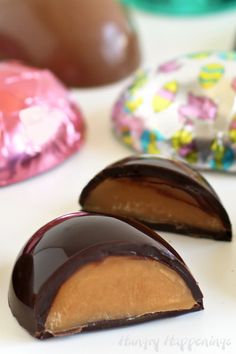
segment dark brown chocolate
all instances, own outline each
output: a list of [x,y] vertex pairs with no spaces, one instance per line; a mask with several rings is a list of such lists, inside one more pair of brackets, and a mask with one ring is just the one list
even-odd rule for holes
[[23,60],[28,64],[52,70],[64,83],[70,86],[88,87],[106,84],[117,81],[127,76],[137,68],[140,58],[137,37],[126,13],[119,2],[112,0],[99,0],[99,6],[95,0],[9,0],[0,2],[0,58]]
[[[95,329],[105,328],[141,322],[152,319],[182,314],[203,309],[202,294],[196,282],[182,259],[171,246],[152,230],[139,223],[122,218],[116,218],[111,216],[81,213],[73,213],[55,219],[37,231],[27,243],[19,255],[14,267],[9,292],[9,304],[12,312],[22,326],[34,336],[41,339],[53,336],[62,335]],[[120,319],[118,315],[115,319],[106,317],[67,329],[62,332],[53,332],[50,328],[49,318],[55,315],[51,309],[55,307],[60,293],[67,283],[72,280],[75,275],[81,274],[92,265],[96,271],[104,263],[115,259],[119,260],[118,265],[122,265],[121,260],[126,259],[129,263],[142,261],[141,266],[155,263],[155,267],[165,267],[165,272],[169,272],[180,279],[173,284],[183,283],[194,304],[185,308],[179,307],[168,310],[144,313],[138,316],[126,316]],[[151,288],[164,286],[165,299],[175,295],[171,293],[165,294],[165,289],[167,285],[157,284],[155,279],[151,279]],[[92,307],[92,303],[86,304],[86,299],[82,298],[76,293],[78,303],[85,303],[87,307]],[[139,273],[137,283],[134,288],[141,284],[141,293],[145,284]],[[106,297],[106,290],[102,288],[102,297]],[[119,289],[121,285],[117,284],[116,293],[120,295]],[[144,298],[148,298],[151,294],[150,288]],[[154,293],[154,300],[162,295]],[[133,270],[128,269],[127,273],[132,274]],[[66,315],[70,318],[72,309]],[[86,277],[84,284],[89,284]],[[68,300],[72,301],[68,293],[67,295]],[[104,280],[109,283],[107,275]],[[122,274],[125,280],[128,276]],[[112,302],[117,303],[113,297]],[[89,281],[94,284],[94,280]],[[180,298],[184,295],[181,293]]]
[[118,216],[124,216],[136,219],[156,229],[184,234],[197,237],[209,238],[219,240],[230,241],[232,237],[232,230],[230,221],[228,215],[215,191],[201,174],[184,163],[179,161],[160,158],[149,155],[140,155],[123,159],[109,166],[95,176],[82,191],[79,201],[84,211],[107,213]]

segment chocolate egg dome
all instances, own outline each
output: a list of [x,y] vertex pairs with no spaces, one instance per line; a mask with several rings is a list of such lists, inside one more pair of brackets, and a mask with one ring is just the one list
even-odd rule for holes
[[125,77],[135,70],[140,60],[137,36],[126,13],[119,2],[112,0],[99,0],[99,6],[95,0],[9,0],[0,2],[0,58],[22,60],[28,64],[43,68],[48,68],[53,72],[67,85],[85,87],[101,85],[114,82]]

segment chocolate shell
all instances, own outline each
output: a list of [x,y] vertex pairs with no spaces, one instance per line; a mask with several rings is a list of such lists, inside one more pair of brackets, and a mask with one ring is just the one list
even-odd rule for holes
[[202,294],[196,282],[182,259],[170,245],[150,229],[139,223],[122,218],[103,215],[80,213],[73,213],[58,218],[50,222],[35,233],[25,246],[19,255],[13,270],[9,292],[9,304],[12,312],[22,326],[34,336],[41,339],[53,336],[60,336],[95,329],[100,329],[136,323],[158,318],[178,315],[203,309]]
[[216,193],[202,175],[181,161],[171,160],[148,155],[141,155],[123,159],[109,166],[99,173],[86,185],[81,194],[79,201],[84,211],[107,213],[112,215],[129,217],[139,220],[156,229],[199,237],[210,238],[217,240],[231,241],[232,231],[229,218]]
[[0,2],[0,58],[21,60],[30,65],[51,69],[66,85],[84,87],[102,85],[117,81],[127,76],[135,70],[139,63],[140,57],[137,37],[129,19],[119,2],[112,0],[99,0],[99,6],[95,0],[9,0]]
[[85,126],[82,114],[78,106],[71,98],[69,92],[55,76],[50,71],[29,67],[16,62],[4,61],[0,63],[0,113],[1,117],[0,126],[0,186],[4,186],[10,184],[21,181],[46,171],[59,164],[79,150],[83,142]]

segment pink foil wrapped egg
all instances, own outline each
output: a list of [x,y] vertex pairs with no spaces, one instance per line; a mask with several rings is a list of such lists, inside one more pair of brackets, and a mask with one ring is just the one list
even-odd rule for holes
[[57,165],[62,162],[68,157],[79,150],[84,137],[84,124],[82,115],[79,109],[71,99],[67,90],[49,70],[41,70],[25,66],[17,62],[0,62],[0,186],[11,184],[28,178],[43,172]]

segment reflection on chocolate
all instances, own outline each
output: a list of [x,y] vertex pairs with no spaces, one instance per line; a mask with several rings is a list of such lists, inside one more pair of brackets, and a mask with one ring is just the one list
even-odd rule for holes
[[198,237],[212,238],[218,240],[230,241],[232,236],[231,224],[228,215],[215,192],[203,177],[197,172],[183,163],[182,162],[154,157],[147,155],[127,158],[109,166],[93,178],[83,190],[80,197],[80,203],[84,211],[107,213],[113,215],[130,217],[143,222],[157,229],[185,234]]
[[162,317],[172,316],[203,309],[202,294],[196,282],[182,259],[171,246],[152,230],[137,222],[105,215],[78,213],[73,213],[61,217],[50,222],[33,235],[19,255],[14,267],[9,292],[9,304],[12,312],[22,326],[34,336],[41,339],[53,336],[61,336],[88,330],[105,328],[131,324]]
[[19,59],[36,66],[49,68],[61,79],[70,86],[95,86],[114,82],[128,75],[135,70],[139,63],[139,51],[136,35],[122,7],[118,2],[110,0],[99,0],[99,5],[93,0],[9,0],[0,2],[0,58]]

